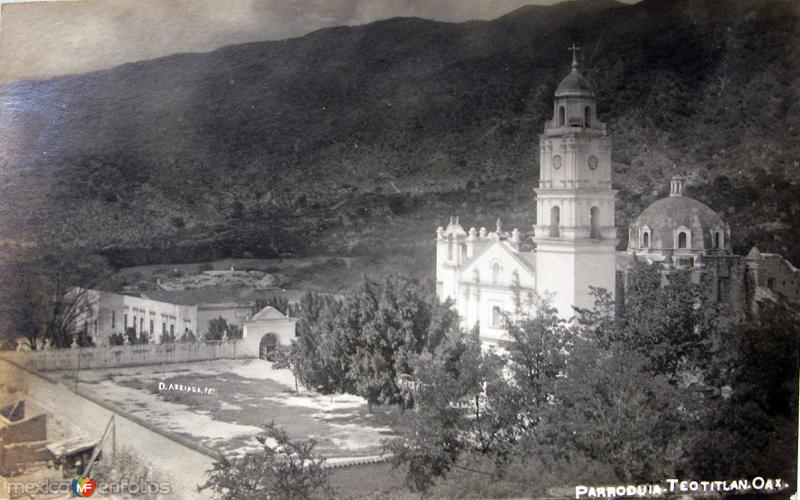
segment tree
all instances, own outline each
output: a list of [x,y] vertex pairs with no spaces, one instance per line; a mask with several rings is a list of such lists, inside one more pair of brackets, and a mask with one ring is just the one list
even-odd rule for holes
[[520,391],[520,397],[524,398],[529,409],[526,425],[535,425],[536,413],[540,406],[548,402],[553,395],[555,379],[565,371],[571,345],[571,331],[564,320],[559,317],[556,309],[545,299],[541,299],[534,305],[532,313],[524,313],[516,320],[507,322],[508,340],[500,343],[508,351],[507,366],[510,374]]
[[366,279],[340,301],[327,296],[308,294],[303,297],[295,313],[298,317],[297,336],[292,345],[296,355],[295,370],[299,379],[305,386],[315,388],[324,393],[343,392],[357,394],[365,398],[369,405],[401,403],[404,398],[397,384],[398,375],[411,373],[410,360],[424,350],[432,351],[444,338],[446,332],[458,325],[458,318],[448,305],[441,304],[431,291],[421,289],[415,282],[403,277],[389,277],[379,283]]
[[78,247],[57,248],[40,246],[33,249],[25,256],[14,262],[12,267],[6,269],[12,279],[13,297],[8,297],[11,318],[28,318],[17,325],[22,327],[19,331],[26,339],[31,349],[36,350],[46,343],[53,346],[68,347],[79,330],[78,322],[89,309],[91,304],[90,289],[96,286],[109,274],[110,270],[106,260]]
[[335,325],[335,336],[342,347],[348,351],[350,362],[346,375],[352,382],[356,393],[366,399],[369,405],[401,403],[402,395],[397,385],[398,374],[411,374],[410,359],[424,350],[432,350],[442,338],[442,333],[457,324],[455,315],[448,315],[438,311],[442,306],[432,294],[424,292],[413,282],[400,276],[386,278],[381,284],[365,279],[359,287],[345,298],[339,320]]
[[[387,449],[393,453],[395,467],[405,463],[408,467],[406,483],[413,491],[428,491],[438,478],[447,476],[453,470],[466,470],[495,479],[503,470],[509,456],[519,439],[530,429],[526,393],[509,374],[510,355],[497,353],[494,349],[482,350],[477,328],[467,335],[455,328],[432,352],[424,351],[415,357],[412,364],[419,387],[414,395],[414,412],[409,415],[409,431],[405,437],[386,443]],[[481,457],[478,461],[493,466],[488,470],[473,470],[468,464],[476,462],[476,457]]]
[[212,341],[218,341],[223,339],[224,337],[229,339],[240,338],[242,337],[242,327],[235,324],[230,324],[221,316],[219,317],[210,319],[209,322],[208,330],[205,335],[205,340]]
[[275,359],[273,366],[274,369],[282,369],[287,368],[292,371],[294,378],[295,392],[299,395],[298,374],[297,376],[299,366],[302,362],[302,360],[299,356],[299,351],[296,351],[293,346],[281,345],[277,345],[274,353]]
[[625,315],[616,331],[615,338],[628,347],[646,357],[650,372],[664,374],[674,383],[678,383],[684,375],[702,375],[707,369],[713,346],[722,335],[721,329],[724,325],[719,316],[715,304],[711,303],[702,284],[692,283],[690,272],[675,272],[669,275],[664,284],[659,265],[637,262],[629,272],[626,294]]
[[257,453],[251,453],[239,458],[222,458],[213,464],[208,481],[197,489],[200,491],[210,489],[216,499],[227,500],[251,500],[263,498],[277,498],[291,500],[302,500],[330,496],[332,492],[324,466],[325,460],[314,452],[316,441],[312,439],[302,440],[293,440],[272,422],[265,425],[265,433],[257,438],[263,449]]
[[722,352],[719,357],[723,366],[713,389],[707,398],[701,438],[694,443],[693,462],[699,473],[706,475],[732,475],[757,472],[778,477],[790,477],[797,469],[796,452],[798,421],[798,367],[800,363],[800,315],[796,309],[783,302],[762,301],[758,305],[758,315],[733,330],[721,346]]
[[467,411],[454,405],[453,402],[474,401],[477,406],[482,390],[481,374],[487,372],[482,369],[480,341],[476,331],[468,337],[459,332],[454,332],[432,352],[422,352],[413,361],[414,373],[418,386],[414,394],[415,412],[408,414],[409,430],[407,436],[384,443],[386,450],[392,454],[394,467],[407,464],[406,484],[414,491],[427,491],[434,483],[437,477],[445,476],[456,464],[460,456],[469,445],[465,427]]
[[665,375],[648,373],[646,358],[618,343],[602,347],[592,339],[577,338],[563,376],[556,379],[553,403],[538,408],[541,419],[540,429],[535,438],[538,446],[544,445],[562,456],[568,456],[570,450],[593,461],[609,463],[616,477],[604,480],[631,481],[643,481],[657,477],[670,477],[688,461],[687,445],[694,437],[692,408],[698,398],[689,391],[676,388]]

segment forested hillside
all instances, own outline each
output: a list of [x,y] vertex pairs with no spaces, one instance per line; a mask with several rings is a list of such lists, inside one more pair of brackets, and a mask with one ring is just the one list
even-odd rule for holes
[[[184,54],[121,66],[106,71],[42,81],[14,82],[0,88],[0,227],[6,240],[35,240],[46,235],[83,243],[107,255],[118,265],[241,256],[323,253],[429,254],[435,227],[458,213],[467,225],[492,226],[497,217],[528,231],[535,219],[534,186],[538,173],[538,134],[551,113],[554,88],[569,70],[569,44],[583,45],[583,66],[599,98],[599,114],[613,137],[614,184],[619,189],[617,223],[622,229],[643,207],[664,194],[670,174],[689,174],[689,194],[717,209],[732,226],[735,249],[744,253],[752,244],[800,260],[800,184],[800,77],[797,3],[786,0],[647,0],[632,6],[605,0],[589,0],[546,7],[525,7],[493,21],[450,24],[411,18],[393,19],[358,27],[327,29],[296,39],[231,46],[206,54]],[[624,247],[627,230],[621,229],[619,245]]]

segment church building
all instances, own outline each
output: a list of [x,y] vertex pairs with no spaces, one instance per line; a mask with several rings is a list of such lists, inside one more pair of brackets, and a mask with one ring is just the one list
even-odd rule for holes
[[[709,207],[685,195],[683,178],[673,178],[669,196],[654,203],[641,213],[629,229],[629,245],[627,251],[616,252],[615,191],[612,187],[611,144],[606,128],[596,115],[596,97],[589,82],[579,71],[573,44],[572,70],[556,88],[552,119],[545,122],[539,145],[540,178],[536,189],[537,209],[532,250],[522,250],[519,230],[505,231],[499,218],[493,232],[484,227],[465,230],[457,218],[451,218],[447,227],[438,227],[436,235],[436,290],[440,300],[450,299],[462,319],[462,327],[469,329],[477,325],[483,341],[492,344],[504,338],[504,316],[538,297],[548,297],[562,318],[568,319],[575,315],[573,307],[590,308],[595,304],[589,286],[604,288],[614,297],[618,290],[624,290],[625,273],[635,258],[660,263],[665,274],[680,269],[691,270],[694,280],[709,283],[711,292],[718,302],[729,303],[743,311],[758,296],[782,295],[797,300],[800,272],[782,257],[753,250],[747,257],[733,255],[730,245],[730,229],[720,216]],[[778,282],[783,290],[773,292]]]

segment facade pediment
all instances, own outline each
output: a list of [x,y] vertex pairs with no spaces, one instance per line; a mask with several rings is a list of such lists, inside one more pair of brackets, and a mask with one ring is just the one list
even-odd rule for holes
[[467,262],[462,271],[460,277],[460,282],[476,284],[476,280],[482,285],[513,286],[517,281],[522,288],[535,288],[535,272],[533,262],[528,262],[526,258],[533,260],[533,252],[527,252],[523,255],[503,241],[495,241]]

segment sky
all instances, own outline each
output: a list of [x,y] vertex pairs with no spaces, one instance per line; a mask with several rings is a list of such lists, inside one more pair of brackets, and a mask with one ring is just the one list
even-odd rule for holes
[[527,4],[553,4],[559,0],[67,0],[45,1],[0,0],[0,81],[46,78],[59,75],[80,73],[107,68],[128,62],[154,58],[180,52],[204,52],[228,45],[247,42],[291,38],[325,27],[360,24],[397,16],[415,16],[435,20],[456,22],[474,19],[493,19]]

